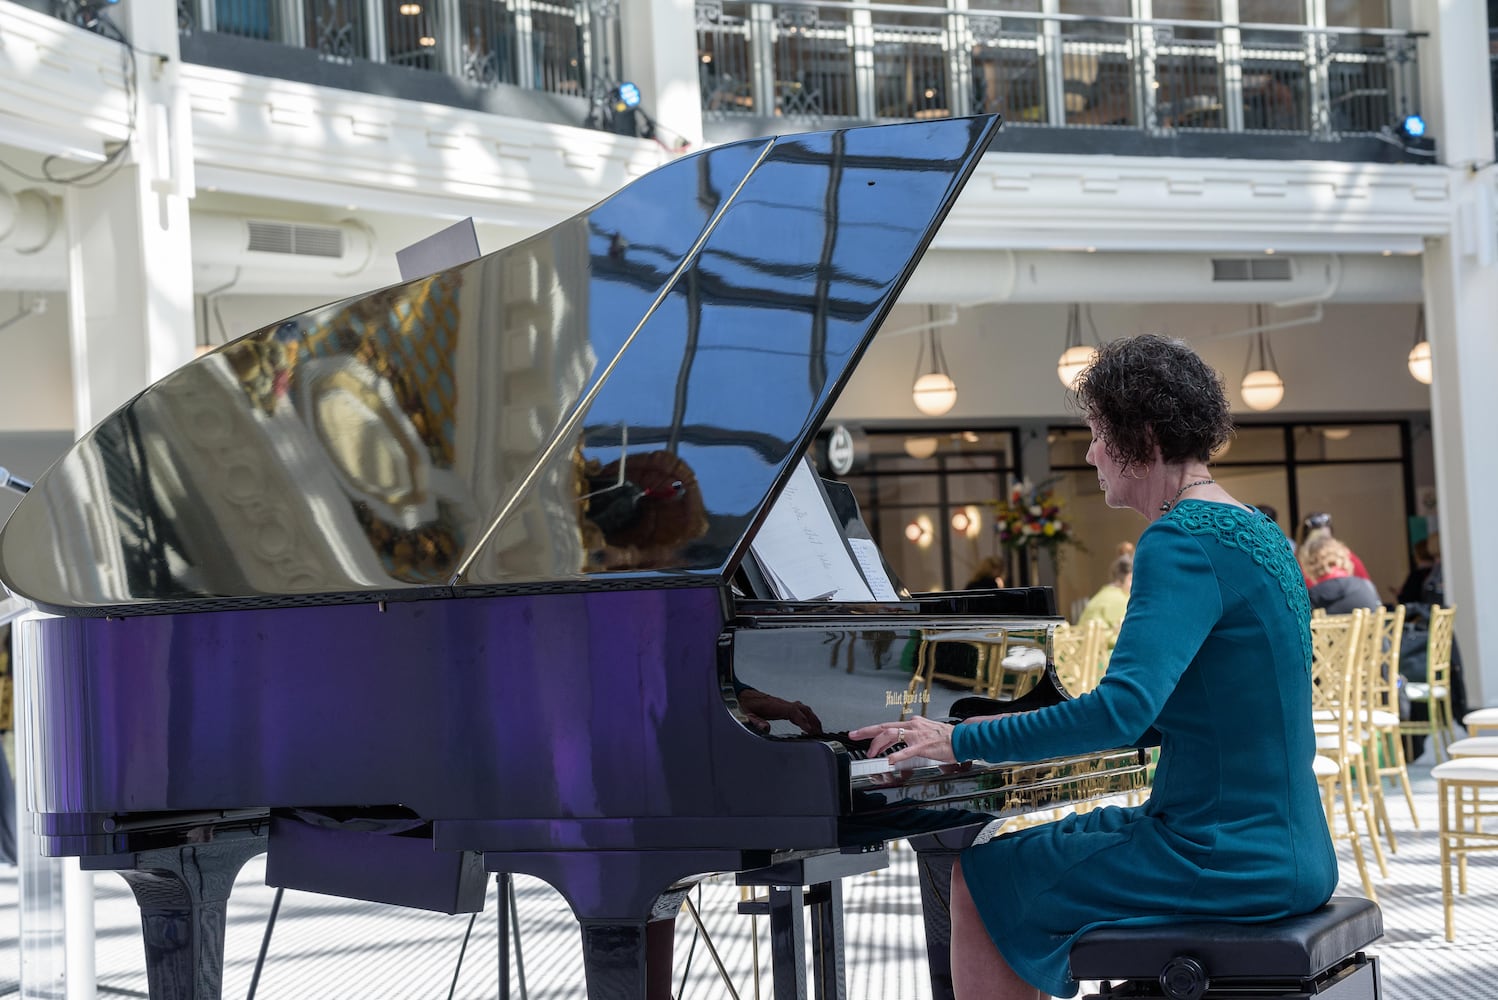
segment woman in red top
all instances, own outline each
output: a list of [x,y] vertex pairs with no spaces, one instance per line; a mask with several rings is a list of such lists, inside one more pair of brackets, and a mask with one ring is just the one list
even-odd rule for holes
[[[1332,517],[1330,513],[1322,512],[1313,512],[1304,519],[1298,553],[1299,559],[1304,567],[1306,561],[1310,544],[1317,539],[1332,537]],[[1350,559],[1352,575],[1365,580],[1371,580],[1365,566],[1358,556],[1348,548],[1346,553]],[[1309,574],[1305,580],[1308,588],[1313,584]]]

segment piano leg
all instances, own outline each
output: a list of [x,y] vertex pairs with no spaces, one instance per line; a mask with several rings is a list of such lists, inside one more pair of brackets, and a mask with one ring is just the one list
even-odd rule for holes
[[245,862],[265,850],[265,838],[261,836],[150,850],[133,854],[133,868],[119,871],[131,888],[140,909],[151,1000],[217,1000],[221,998],[226,905],[236,877]]
[[[841,879],[814,884],[808,889],[795,885],[772,885],[769,890],[768,913],[770,921],[772,964],[775,1000],[807,1000],[806,964],[806,908],[810,908],[810,925],[812,948],[812,983],[814,1000],[846,1000],[846,991]],[[739,912],[757,912],[752,905],[741,904]]]
[[769,914],[775,999],[780,1000],[803,1000],[807,997],[805,965],[806,945],[806,906],[811,907],[812,967],[815,1000],[843,1000],[847,996],[844,958],[841,878],[887,868],[888,852],[881,844],[877,848],[846,852],[828,852],[737,874],[738,885],[765,886],[769,889],[768,903],[759,900],[739,903],[739,913]]
[[954,1000],[950,956],[951,939],[950,906],[951,873],[958,857],[984,827],[986,822],[942,832],[909,837],[908,844],[916,851],[928,956],[928,966],[933,1000]]
[[649,1000],[670,995],[672,923],[696,875],[745,868],[742,853],[725,849],[651,852],[485,852],[485,866],[489,871],[531,875],[547,882],[566,898],[580,924],[588,1000]]
[[804,905],[805,901],[803,887],[796,886],[770,886],[769,891],[769,913],[774,993],[775,1000],[806,1000]]
[[581,920],[584,967],[589,1000],[637,1000],[645,996],[647,956],[645,921],[622,923],[603,921]]
[[842,882],[839,878],[813,886],[807,898],[811,909],[811,923],[814,985],[816,1000],[845,1000],[847,992],[843,940]]

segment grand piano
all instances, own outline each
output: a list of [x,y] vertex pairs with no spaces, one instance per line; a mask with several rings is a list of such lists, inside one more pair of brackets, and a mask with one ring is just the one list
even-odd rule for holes
[[[888,839],[971,830],[976,821],[1141,786],[1145,763],[1138,749],[1027,764],[983,762],[866,773],[841,731],[909,709],[956,717],[1068,697],[1048,668],[1028,696],[1004,705],[911,686],[908,668],[944,646],[980,654],[1048,649],[1054,602],[1040,589],[845,602],[776,600],[745,572],[755,534],[999,125],[984,116],[749,140],[677,159],[557,227],[469,263],[306,312],[237,339],[170,374],[103,420],[33,486],[0,534],[0,581],[46,617],[28,624],[20,681],[32,819],[42,852],[124,875],[140,902],[151,996],[157,1000],[216,1000],[220,994],[225,904],[237,870],[264,851],[270,884],[449,912],[481,910],[491,872],[536,875],[564,894],[580,922],[590,999],[646,996],[648,925],[675,913],[685,888],[707,873],[805,872],[808,862],[878,853]],[[812,704],[826,734],[752,716],[739,702],[746,689]]]

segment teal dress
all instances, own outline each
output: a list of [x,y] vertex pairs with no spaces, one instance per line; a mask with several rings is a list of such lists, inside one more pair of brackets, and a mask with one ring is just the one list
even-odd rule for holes
[[1055,997],[1073,997],[1078,988],[1069,968],[1069,950],[1079,934],[1101,925],[1141,925],[1204,917],[1252,922],[1315,910],[1329,898],[1338,880],[1337,864],[1312,769],[1315,745],[1311,715],[1309,605],[1301,573],[1283,533],[1260,513],[1225,504],[1187,500],[1149,526],[1137,544],[1131,600],[1108,670],[1096,689],[1060,706],[956,726],[952,742],[957,759],[1035,760],[1133,745],[1159,735],[1159,758],[1149,799],[1140,807],[1097,809],[993,839],[963,852],[962,871],[989,933],[1016,974]]

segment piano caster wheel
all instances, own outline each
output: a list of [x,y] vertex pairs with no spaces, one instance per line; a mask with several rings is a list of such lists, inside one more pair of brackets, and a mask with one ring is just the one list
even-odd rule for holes
[[1209,985],[1209,979],[1205,969],[1194,959],[1183,956],[1178,956],[1169,962],[1159,976],[1159,981],[1165,996],[1171,1000],[1199,1000],[1205,993]]

